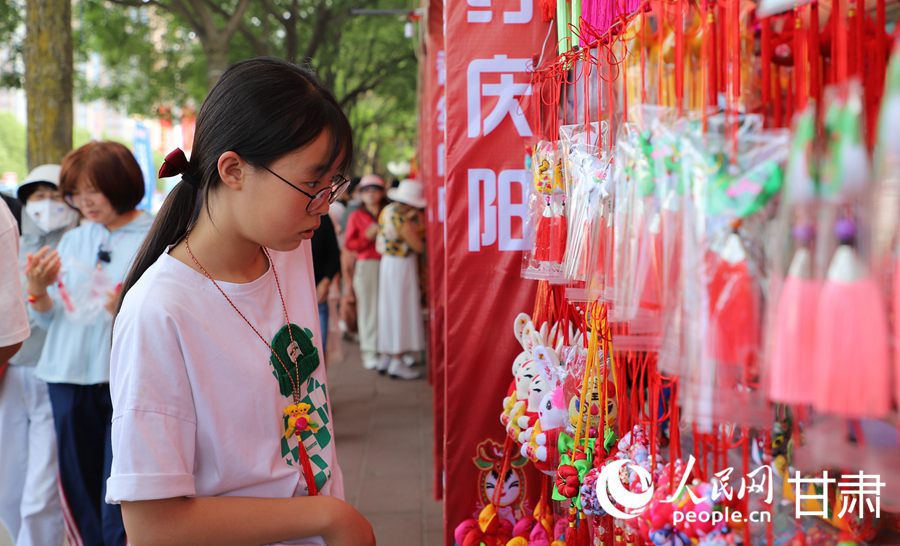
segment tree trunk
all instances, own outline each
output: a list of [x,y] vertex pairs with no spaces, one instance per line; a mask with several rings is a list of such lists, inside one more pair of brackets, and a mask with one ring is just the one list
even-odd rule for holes
[[61,162],[64,155],[71,150],[73,138],[73,47],[71,23],[71,0],[26,0],[25,85],[27,101],[27,161],[29,169],[41,164]]
[[229,50],[228,40],[221,40],[210,38],[203,42],[203,49],[204,49],[207,62],[207,73],[208,89],[212,89],[224,72],[229,66],[228,54]]

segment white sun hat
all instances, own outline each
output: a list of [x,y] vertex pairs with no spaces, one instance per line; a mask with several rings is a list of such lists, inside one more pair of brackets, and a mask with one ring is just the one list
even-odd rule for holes
[[388,191],[388,197],[393,201],[402,203],[416,208],[423,209],[426,205],[426,201],[423,195],[423,188],[421,183],[415,180],[409,179],[405,179],[400,182],[399,186]]

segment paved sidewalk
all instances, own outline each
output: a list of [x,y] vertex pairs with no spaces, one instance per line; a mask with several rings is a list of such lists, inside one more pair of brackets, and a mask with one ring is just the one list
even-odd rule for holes
[[355,505],[373,524],[379,546],[443,546],[442,503],[434,500],[432,457],[432,392],[426,380],[405,381],[393,380],[362,368],[357,346],[344,342],[341,347],[344,358],[330,363],[328,370],[339,460],[344,472],[347,500]]
[[[339,460],[343,468],[347,500],[354,504],[373,524],[379,546],[442,546],[442,503],[434,500],[432,484],[432,434],[431,390],[426,380],[406,381],[392,380],[362,368],[357,345],[341,343],[342,359],[332,359],[328,370]],[[12,546],[5,531],[0,525],[0,546]]]

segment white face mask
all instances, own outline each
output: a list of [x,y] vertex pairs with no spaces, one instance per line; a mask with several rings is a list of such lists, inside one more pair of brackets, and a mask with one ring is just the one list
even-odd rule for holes
[[78,217],[78,213],[67,205],[61,202],[48,199],[41,200],[27,203],[25,207],[25,212],[43,232],[49,233],[61,228],[74,224]]

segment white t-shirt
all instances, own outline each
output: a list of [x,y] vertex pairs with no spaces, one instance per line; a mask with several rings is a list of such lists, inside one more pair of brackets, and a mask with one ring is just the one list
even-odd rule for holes
[[[208,278],[165,253],[145,273],[127,295],[115,323],[112,346],[110,384],[113,406],[112,437],[113,459],[106,500],[110,503],[192,496],[241,496],[283,498],[307,495],[307,488],[297,456],[297,438],[293,434],[286,441],[283,409],[294,400],[282,394],[273,372],[277,363],[266,346],[227,301]],[[316,473],[320,494],[343,498],[343,478],[337,460],[324,361],[311,374],[301,373],[301,401],[311,401],[313,421],[320,426],[316,433],[304,433],[304,443]],[[292,323],[311,331],[320,355],[321,348],[310,245],[305,241],[297,251],[284,253],[270,251]],[[285,324],[272,266],[262,277],[245,284],[218,282],[237,307],[270,344]],[[321,545],[325,542],[318,536],[288,544]]]
[[19,267],[18,255],[19,249],[19,234],[15,219],[5,202],[0,199],[0,348],[14,345],[27,339],[30,334],[30,330],[21,281]]

